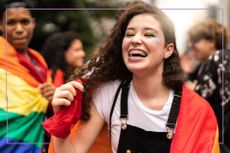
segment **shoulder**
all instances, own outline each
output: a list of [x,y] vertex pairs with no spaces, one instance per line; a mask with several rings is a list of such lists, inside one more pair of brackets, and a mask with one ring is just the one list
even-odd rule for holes
[[193,91],[190,90],[184,87],[183,90],[180,108],[178,116],[178,122],[177,131],[188,131],[192,132],[191,129],[192,128],[200,129],[206,127],[211,127],[216,128],[217,124],[217,120],[213,110],[208,102],[203,98]]
[[225,65],[230,62],[230,50],[228,49],[222,49],[224,50],[219,50],[215,51],[215,53],[209,57],[209,60],[210,64],[215,64],[215,63],[219,65],[217,66]]
[[[207,149],[206,150],[212,146],[213,141],[216,135],[217,129],[217,121],[214,113],[211,107],[207,101],[194,92],[184,87],[183,86],[183,90],[181,103],[176,130],[175,136],[172,145],[176,151],[180,149],[184,151],[187,150],[187,152],[192,152],[189,150],[196,148],[196,150],[203,147],[203,150]],[[185,143],[189,141],[183,141],[186,140],[193,140],[188,143]],[[204,144],[208,144],[205,146],[204,148]]]
[[201,113],[206,113],[204,112],[208,113],[206,112],[212,113],[213,111],[209,103],[202,97],[195,92],[185,87],[183,87],[181,103],[181,108],[185,110],[185,112],[187,111],[194,112],[195,114],[200,112]]
[[47,67],[47,65],[42,55],[37,51],[33,49],[29,48],[30,53],[34,55],[32,56],[35,56],[41,63]]
[[109,93],[114,94],[115,94],[115,93],[117,89],[120,84],[121,81],[117,80],[113,80],[115,81],[111,81],[103,83],[100,85],[98,87],[95,91],[94,94],[102,93],[105,94],[111,94]]
[[94,91],[93,96],[93,102],[97,109],[97,110],[103,119],[107,121],[108,120],[108,116],[110,112],[111,106],[112,108],[113,98],[117,90],[119,85],[120,85],[120,81],[118,80],[114,80],[116,81],[112,81],[106,82],[102,84]]
[[120,81],[118,80],[114,80],[116,81],[111,81],[103,83],[97,87],[98,88],[94,91],[93,98],[95,103],[98,103],[100,100],[100,103],[103,103],[104,100],[106,103],[113,103],[111,102],[117,90],[120,83]]
[[42,55],[37,51],[31,48],[29,48],[29,52],[34,55],[40,57],[42,57]]

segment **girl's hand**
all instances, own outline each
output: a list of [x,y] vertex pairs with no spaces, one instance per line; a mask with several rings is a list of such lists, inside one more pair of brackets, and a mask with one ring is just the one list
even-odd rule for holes
[[74,99],[74,98],[76,95],[76,89],[78,89],[82,91],[83,91],[83,87],[84,88],[82,84],[76,81],[73,81],[69,82],[65,84],[64,84],[58,88],[56,88],[53,98],[52,103],[53,108],[54,112],[55,113],[56,113],[60,110],[62,106],[67,106],[71,105],[71,103]]
[[39,84],[39,88],[41,91],[42,96],[46,98],[49,103],[50,104],[53,98],[54,93],[56,88],[55,87],[53,84],[48,83],[45,83],[40,85]]

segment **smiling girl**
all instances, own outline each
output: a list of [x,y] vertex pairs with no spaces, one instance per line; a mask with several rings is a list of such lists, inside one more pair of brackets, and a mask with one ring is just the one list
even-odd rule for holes
[[[174,32],[174,27],[171,21],[162,11],[143,2],[132,6],[120,17],[111,34],[104,45],[100,48],[100,53],[95,57],[85,66],[77,77],[82,79],[86,77],[84,84],[85,94],[83,93],[81,121],[83,123],[78,133],[76,133],[73,142],[66,138],[54,137],[54,144],[56,153],[67,152],[85,153],[93,142],[103,125],[104,121],[107,122],[111,138],[111,148],[114,153],[155,153],[182,153],[219,152],[218,139],[218,133],[215,115],[207,102],[195,93],[183,87],[183,75],[179,61]],[[61,106],[69,106],[77,94],[74,88],[83,89],[77,82],[73,81],[58,88],[55,93],[53,101],[53,107],[55,112],[62,111]]]

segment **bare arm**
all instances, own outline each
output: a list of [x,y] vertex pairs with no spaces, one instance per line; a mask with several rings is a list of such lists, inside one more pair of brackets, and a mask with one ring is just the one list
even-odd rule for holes
[[95,105],[93,104],[91,108],[91,117],[89,121],[80,123],[79,129],[74,137],[73,142],[72,142],[74,146],[77,153],[84,153],[88,152],[89,149],[92,145],[97,137],[103,126],[104,122],[104,121],[101,117],[96,109]]
[[74,136],[74,138],[72,142],[71,142],[69,137],[64,139],[54,137],[54,141],[55,153],[86,153],[95,140],[101,129],[104,123],[104,121],[100,116],[95,107],[93,103],[91,110],[91,116],[90,120],[85,122],[81,121],[79,128],[79,129]]
[[[82,120],[79,127],[79,129],[74,136],[74,138],[72,142],[69,137],[64,139],[60,138],[54,137],[54,145],[55,153],[85,153],[87,152],[99,133],[104,123],[104,121],[101,117],[96,108],[94,104],[92,104],[90,112],[91,115],[90,120],[83,122]],[[73,89],[78,88],[75,83],[71,82],[72,83],[65,84],[55,91],[54,98],[52,103],[55,108],[56,112],[61,109],[59,108],[64,105],[66,106],[70,104],[76,94]]]

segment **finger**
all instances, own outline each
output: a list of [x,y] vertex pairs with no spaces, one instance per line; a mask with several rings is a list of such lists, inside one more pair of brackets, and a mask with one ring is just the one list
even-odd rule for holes
[[60,91],[68,90],[69,91],[75,96],[76,96],[76,90],[73,86],[72,84],[67,84],[63,85],[60,87],[59,88]]
[[81,90],[83,93],[84,88],[82,84],[76,81],[71,81],[70,83],[77,89]]
[[65,98],[69,100],[71,103],[74,99],[74,96],[70,91],[66,90],[62,91],[61,91],[54,94],[54,97],[57,98]]
[[42,84],[40,84],[39,87],[41,90],[44,88],[48,87],[46,86],[51,86],[53,84],[44,83]]
[[45,86],[41,88],[41,92],[44,93],[50,91],[54,90],[53,91],[56,89],[53,85],[47,85],[49,86]]
[[51,94],[49,93],[54,93],[55,91],[55,89],[48,89],[46,90],[41,90],[41,94],[44,96],[48,94],[46,93]]
[[52,101],[52,105],[56,107],[63,106],[67,106],[71,105],[71,102],[68,100],[64,98],[58,98],[60,99],[56,99]]
[[47,98],[47,97],[52,96],[54,95],[54,91],[52,90],[53,91],[48,91],[42,94],[43,96]]
[[63,106],[70,106],[71,104],[71,102],[66,99],[62,98],[64,99],[59,98],[61,99],[56,99],[52,101],[52,105],[54,113],[57,113],[62,107]]

